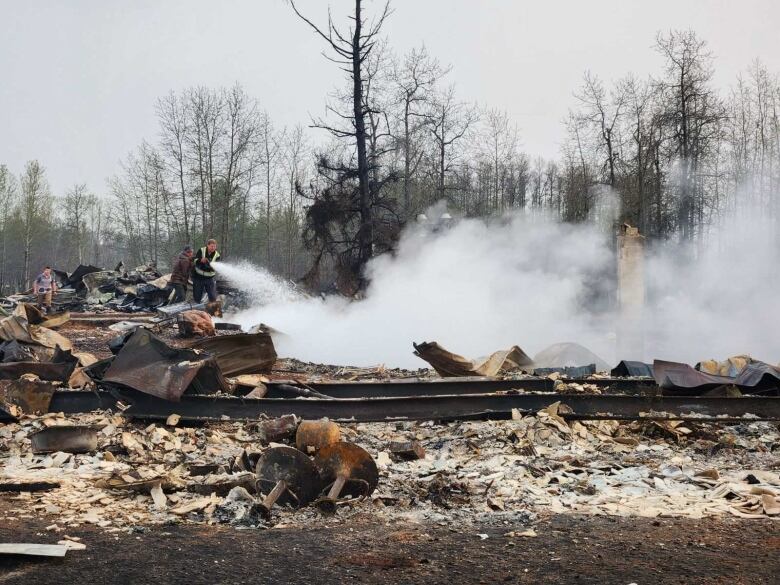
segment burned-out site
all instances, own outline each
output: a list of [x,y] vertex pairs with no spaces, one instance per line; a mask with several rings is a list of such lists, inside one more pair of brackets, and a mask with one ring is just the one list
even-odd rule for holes
[[615,0],[529,2],[412,0],[136,0],[0,1],[0,585],[49,583],[564,584],[768,584],[780,581],[780,49],[777,39],[780,5],[773,1]]

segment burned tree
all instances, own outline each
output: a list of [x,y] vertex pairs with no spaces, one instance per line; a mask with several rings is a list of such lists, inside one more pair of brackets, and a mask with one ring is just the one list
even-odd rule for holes
[[[381,189],[393,176],[381,178],[378,172],[379,163],[373,150],[369,151],[371,128],[367,126],[367,119],[378,115],[373,109],[373,103],[366,99],[366,81],[373,51],[377,48],[381,27],[390,13],[388,3],[374,23],[368,24],[362,12],[362,0],[355,0],[355,13],[348,18],[353,22],[348,32],[344,32],[337,27],[329,13],[326,29],[319,27],[300,12],[291,0],[291,5],[296,14],[324,40],[331,55],[325,56],[340,66],[350,81],[350,91],[348,95],[337,96],[337,106],[329,105],[327,110],[342,122],[331,124],[323,120],[316,121],[313,126],[326,130],[337,139],[346,141],[354,147],[341,161],[325,155],[318,156],[318,173],[326,186],[320,191],[314,189],[308,194],[313,200],[306,216],[305,243],[317,253],[313,273],[318,271],[319,263],[325,255],[335,258],[343,289],[351,293],[366,287],[364,268],[373,255],[386,247],[386,226],[396,224],[391,201],[382,198]],[[347,107],[338,108],[338,101]]]

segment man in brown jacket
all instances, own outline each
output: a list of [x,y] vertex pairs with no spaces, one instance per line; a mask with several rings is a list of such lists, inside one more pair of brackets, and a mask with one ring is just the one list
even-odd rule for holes
[[173,304],[185,301],[186,288],[189,280],[192,267],[192,263],[193,251],[192,247],[188,245],[182,251],[174,261],[171,277],[169,282],[175,293],[171,303]]

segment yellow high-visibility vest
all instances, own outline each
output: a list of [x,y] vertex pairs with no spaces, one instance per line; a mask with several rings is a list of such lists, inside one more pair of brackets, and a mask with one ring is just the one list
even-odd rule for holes
[[[216,272],[212,270],[205,270],[201,268],[201,263],[198,261],[196,261],[194,267],[194,272],[200,276],[209,278],[215,276]],[[201,258],[207,258],[207,247],[200,248]],[[216,262],[220,256],[219,252],[215,250],[214,256],[209,262]]]

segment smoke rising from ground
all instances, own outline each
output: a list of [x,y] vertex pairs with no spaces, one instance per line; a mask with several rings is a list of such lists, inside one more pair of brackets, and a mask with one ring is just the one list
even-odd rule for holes
[[[221,272],[241,288],[251,291],[259,306],[230,317],[246,327],[263,322],[287,334],[275,340],[280,355],[318,362],[357,365],[385,364],[394,367],[421,367],[426,365],[412,354],[412,341],[435,340],[454,352],[474,358],[517,343],[531,355],[561,340],[580,342],[612,364],[619,359],[643,357],[621,355],[615,348],[616,312],[614,305],[615,258],[609,235],[593,224],[571,225],[526,213],[488,222],[476,219],[462,219],[450,228],[434,231],[417,225],[405,232],[396,254],[378,257],[368,266],[371,283],[364,301],[352,302],[338,297],[302,299],[288,284],[251,265],[223,266]],[[780,332],[773,321],[780,308],[776,285],[777,247],[768,220],[751,217],[726,221],[714,228],[707,241],[690,248],[670,243],[646,254],[647,305],[645,312],[645,360],[658,358],[692,362],[744,353],[775,363],[780,356]]]

